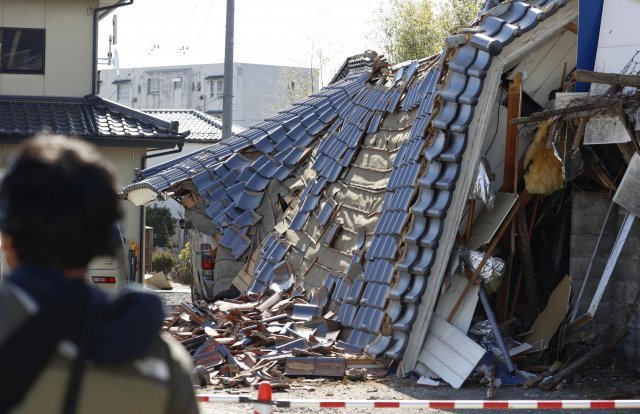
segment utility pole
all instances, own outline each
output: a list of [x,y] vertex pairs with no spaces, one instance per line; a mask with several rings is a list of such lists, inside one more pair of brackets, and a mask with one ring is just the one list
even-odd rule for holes
[[227,0],[226,23],[225,50],[223,90],[223,119],[222,138],[226,139],[230,137],[232,133],[233,89],[233,46],[234,24],[234,6],[235,0]]

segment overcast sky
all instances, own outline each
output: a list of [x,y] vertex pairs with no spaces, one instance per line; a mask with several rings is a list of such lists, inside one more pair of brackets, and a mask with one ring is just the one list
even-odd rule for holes
[[[310,67],[319,67],[321,58],[324,62],[323,82],[329,80],[346,57],[371,49],[380,51],[375,34],[375,20],[382,6],[389,4],[390,0],[324,0],[318,1],[292,0],[235,0],[235,42],[234,58],[235,62]],[[108,38],[111,33],[112,15],[117,14],[119,66],[123,68],[223,62],[226,8],[226,0],[135,0],[133,5],[121,8],[101,21],[99,35],[101,59],[106,57]]]

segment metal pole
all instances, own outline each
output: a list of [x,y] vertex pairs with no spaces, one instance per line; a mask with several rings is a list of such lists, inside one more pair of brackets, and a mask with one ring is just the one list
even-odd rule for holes
[[610,201],[607,213],[605,217],[599,234],[590,260],[580,289],[579,293],[572,303],[573,309],[570,314],[569,322],[574,322],[576,319],[579,306],[584,292],[587,285],[595,258],[605,229],[614,205],[614,201]]
[[492,327],[493,332],[510,374],[513,376],[516,371],[505,343],[501,333],[499,325],[491,308],[488,296],[482,284],[480,284],[479,295],[486,314],[490,323]]
[[227,0],[226,26],[225,49],[223,99],[223,119],[222,138],[226,139],[231,136],[232,126],[233,88],[233,45],[234,23],[234,0]]
[[590,316],[594,316],[596,311],[603,296],[606,288],[611,277],[619,256],[623,248],[635,219],[635,215],[631,212],[627,212],[622,226],[618,234],[615,242],[606,264],[599,284],[587,312]]

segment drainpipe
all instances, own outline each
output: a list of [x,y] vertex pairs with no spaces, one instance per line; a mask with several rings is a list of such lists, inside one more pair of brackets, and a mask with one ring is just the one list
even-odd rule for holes
[[102,11],[110,10],[129,5],[133,4],[134,0],[121,1],[122,0],[117,3],[113,5],[109,6],[102,7],[98,7],[93,10],[93,33],[92,68],[92,87],[91,94],[96,96],[97,82],[97,58],[98,36],[98,13]]
[[[140,250],[139,273],[138,274],[139,280],[136,281],[142,284],[144,281],[144,250],[145,216],[145,207],[144,205],[140,207],[140,226],[139,230]],[[177,149],[167,151],[163,152],[155,152],[150,154],[146,154],[141,157],[140,166],[141,173],[146,167],[146,160],[150,158],[160,157],[161,156],[178,153],[182,151],[184,143],[177,143]]]

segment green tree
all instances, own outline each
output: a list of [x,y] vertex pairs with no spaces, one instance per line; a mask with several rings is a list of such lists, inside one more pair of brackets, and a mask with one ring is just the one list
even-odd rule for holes
[[172,217],[169,209],[165,207],[149,207],[146,211],[146,222],[148,226],[153,227],[153,241],[155,247],[168,247],[170,238],[175,234],[175,225],[173,217]]
[[426,57],[441,51],[444,45],[444,39],[459,28],[467,26],[477,15],[483,2],[482,0],[392,0],[390,10],[381,10],[379,17],[380,36],[385,53],[391,62],[396,63],[408,60]]

